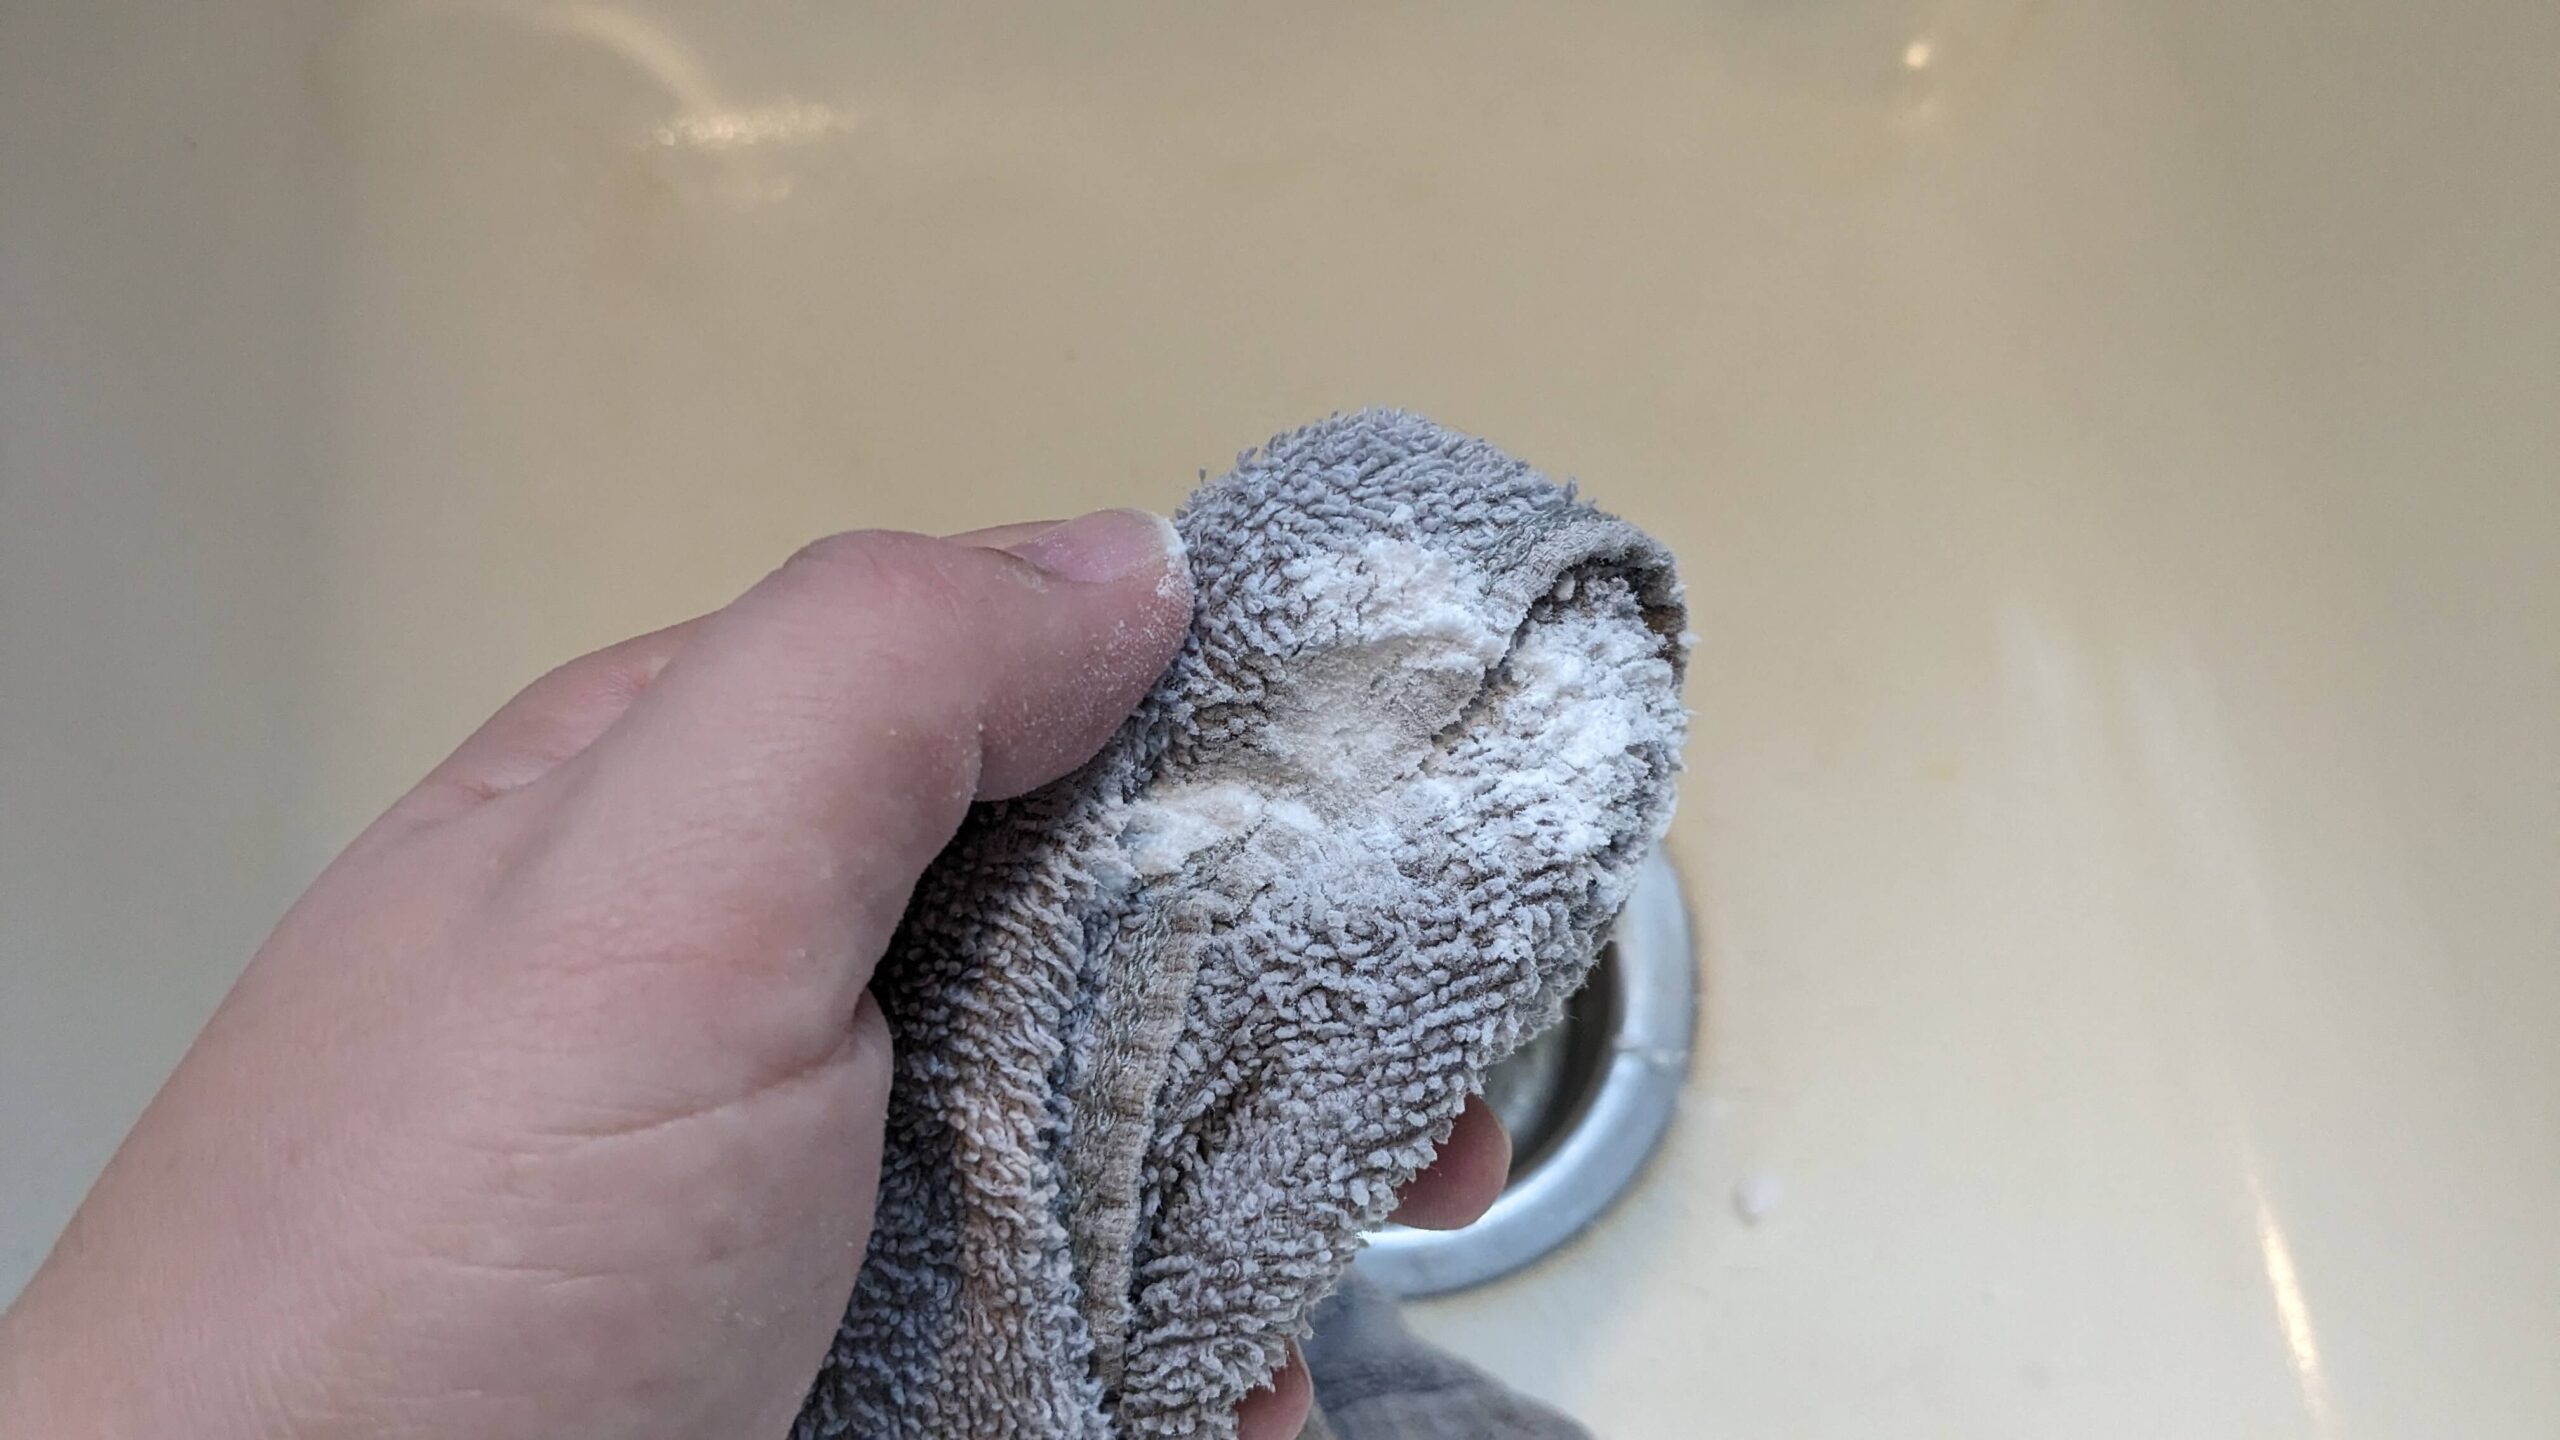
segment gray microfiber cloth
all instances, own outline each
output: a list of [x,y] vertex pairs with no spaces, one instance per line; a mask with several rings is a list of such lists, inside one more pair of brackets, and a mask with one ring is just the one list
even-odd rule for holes
[[1120,733],[1081,771],[1030,796],[977,808],[919,885],[874,985],[896,1037],[896,1068],[874,1231],[849,1312],[795,1431],[797,1437],[1226,1437],[1236,1402],[1273,1372],[1403,1184],[1426,1164],[1484,1070],[1559,1016],[1667,821],[1683,725],[1684,613],[1670,558],[1655,542],[1490,447],[1401,412],[1361,412],[1281,437],[1193,495],[1176,518],[1195,584],[1196,612],[1186,647]]

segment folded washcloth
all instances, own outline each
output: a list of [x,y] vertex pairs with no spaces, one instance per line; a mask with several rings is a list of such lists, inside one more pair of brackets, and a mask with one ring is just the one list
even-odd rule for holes
[[873,1238],[845,1322],[795,1431],[798,1437],[1170,1437],[1231,1435],[1233,1405],[1268,1376],[1490,1066],[1559,1014],[1667,820],[1682,728],[1683,611],[1669,556],[1654,542],[1482,443],[1401,413],[1367,411],[1283,436],[1195,494],[1177,518],[1197,591],[1190,641],[1136,714],[1091,764],[1042,792],[978,809],[919,885],[874,985],[896,1036],[896,1072]]

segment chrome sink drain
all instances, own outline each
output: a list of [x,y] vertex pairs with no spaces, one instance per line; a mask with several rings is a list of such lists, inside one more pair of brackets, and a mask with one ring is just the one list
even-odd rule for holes
[[1694,1039],[1697,983],[1686,909],[1675,872],[1659,848],[1647,858],[1627,906],[1583,989],[1569,1003],[1564,1020],[1487,1074],[1484,1094],[1514,1138],[1514,1157],[1507,1187],[1482,1219],[1463,1230],[1437,1233],[1390,1224],[1373,1233],[1356,1263],[1359,1272],[1396,1295],[1415,1297],[1444,1293],[1489,1281],[1540,1259],[1602,1215],[1631,1185],[1668,1128],[1686,1075]]

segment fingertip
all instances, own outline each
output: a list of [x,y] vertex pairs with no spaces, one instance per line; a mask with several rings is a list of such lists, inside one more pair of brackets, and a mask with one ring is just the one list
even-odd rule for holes
[[847,1030],[846,1046],[858,1069],[858,1083],[866,1093],[876,1094],[884,1103],[894,1081],[895,1041],[885,1013],[871,988],[866,987],[859,996]]
[[1167,519],[1150,511],[1125,507],[1100,510],[1011,539],[1000,547],[1051,574],[1083,583],[1105,583],[1136,578],[1157,579],[1183,568],[1184,545],[1178,532]]
[[1008,538],[1000,548],[1048,574],[1081,584],[1100,587],[1126,610],[1114,638],[1125,642],[1150,681],[1172,660],[1188,630],[1195,598],[1186,545],[1178,529],[1165,517],[1139,508],[1107,509]]
[[998,690],[984,719],[985,763],[977,794],[980,799],[1005,799],[1047,783],[1086,761],[1139,702],[1178,654],[1189,631],[1194,595],[1182,538],[1165,518],[1143,510],[1114,508],[1007,538],[1000,550],[1050,585],[1046,608],[1055,613],[1076,612],[1082,617],[1049,652],[1074,679],[1067,685]]
[[1314,1404],[1312,1381],[1297,1346],[1291,1342],[1283,1365],[1263,1387],[1250,1391],[1237,1408],[1237,1440],[1291,1440],[1301,1434]]
[[1481,1096],[1471,1096],[1430,1165],[1404,1187],[1392,1217],[1395,1222],[1422,1229],[1446,1230],[1462,1228],[1482,1217],[1497,1199],[1508,1180],[1512,1150],[1510,1137],[1498,1116]]

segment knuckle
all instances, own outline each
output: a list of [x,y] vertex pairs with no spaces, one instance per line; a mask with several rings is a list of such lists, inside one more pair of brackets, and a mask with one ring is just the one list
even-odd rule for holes
[[854,606],[867,611],[887,606],[901,607],[920,598],[930,598],[952,587],[942,553],[948,546],[930,537],[887,531],[866,530],[837,533],[806,544],[786,561],[776,578],[788,592],[816,603]]
[[892,532],[873,530],[850,530],[827,535],[808,542],[791,555],[783,567],[785,574],[797,571],[849,572],[858,577],[867,575],[890,560],[898,548],[897,543],[902,537]]
[[813,627],[831,631],[858,630],[884,662],[905,651],[947,663],[970,630],[986,619],[994,599],[986,590],[986,571],[969,562],[980,553],[928,536],[890,531],[849,531],[811,542],[787,560],[772,582],[785,608],[803,615]]
[[656,670],[627,655],[610,649],[574,659],[553,668],[522,691],[511,701],[546,729],[572,726],[579,716],[602,708],[628,706],[648,685]]

